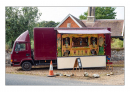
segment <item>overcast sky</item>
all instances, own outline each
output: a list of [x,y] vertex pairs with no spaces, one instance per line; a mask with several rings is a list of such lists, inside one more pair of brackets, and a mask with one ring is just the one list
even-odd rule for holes
[[[88,10],[88,7],[38,7],[39,10],[42,14],[39,21],[44,21],[42,20],[48,21],[52,21],[50,20],[57,22],[61,22],[69,13],[78,18],[79,18],[79,16]],[[124,7],[116,7],[115,13],[116,11],[117,13],[117,14],[116,18],[119,19],[124,19]]]

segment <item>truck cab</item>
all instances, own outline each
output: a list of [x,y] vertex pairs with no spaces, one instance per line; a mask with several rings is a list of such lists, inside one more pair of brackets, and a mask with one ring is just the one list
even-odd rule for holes
[[28,30],[23,33],[15,40],[13,48],[11,54],[11,60],[12,64],[10,65],[15,66],[20,66],[24,69],[22,70],[30,70],[32,65],[34,64],[31,55],[32,57],[31,52],[30,39]]

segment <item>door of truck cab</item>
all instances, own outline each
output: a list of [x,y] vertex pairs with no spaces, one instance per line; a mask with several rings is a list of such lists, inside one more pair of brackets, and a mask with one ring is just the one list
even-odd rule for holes
[[27,41],[26,43],[20,42],[22,43],[16,43],[15,46],[13,55],[15,64],[19,64],[22,60],[23,59],[27,58],[31,58],[31,52],[29,51],[29,47]]

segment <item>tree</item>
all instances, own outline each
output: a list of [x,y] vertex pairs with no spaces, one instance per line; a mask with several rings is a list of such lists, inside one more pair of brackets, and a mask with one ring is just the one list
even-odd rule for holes
[[6,43],[10,43],[11,47],[12,47],[15,40],[20,34],[27,30],[28,30],[30,34],[30,38],[32,38],[33,30],[32,32],[34,25],[35,27],[35,21],[36,23],[39,19],[41,15],[41,13],[38,13],[38,8],[36,7],[22,7],[21,9],[14,7],[7,7],[5,8],[6,10],[6,15],[5,19],[6,21]]
[[41,21],[43,22],[39,22],[35,25],[38,27],[56,27],[59,23],[58,21],[57,23],[53,21]]
[[50,22],[46,22],[44,25],[44,27],[56,27],[59,23],[60,22],[55,23],[54,21],[48,21]]
[[[96,7],[95,10],[95,15],[96,19],[115,19],[116,15],[116,12],[114,12],[116,8],[108,7]],[[80,20],[87,19],[88,13],[88,11],[84,12],[84,15],[80,14],[82,15],[79,16]]]

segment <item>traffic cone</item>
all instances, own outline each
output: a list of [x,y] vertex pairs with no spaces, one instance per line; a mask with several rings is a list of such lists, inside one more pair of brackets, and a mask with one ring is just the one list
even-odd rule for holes
[[53,72],[53,68],[52,61],[50,63],[49,73],[48,77],[54,77],[55,76]]

